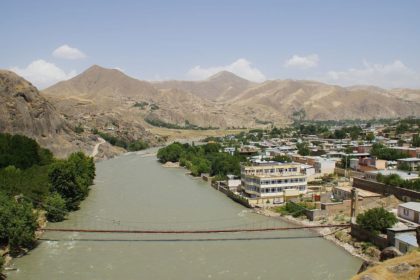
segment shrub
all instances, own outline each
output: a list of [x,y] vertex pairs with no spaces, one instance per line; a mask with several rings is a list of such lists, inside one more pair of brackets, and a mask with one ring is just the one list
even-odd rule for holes
[[44,207],[47,212],[46,216],[48,220],[48,221],[55,222],[59,222],[64,220],[66,215],[68,212],[66,206],[66,201],[57,193],[53,193],[46,198],[44,202]]
[[385,233],[387,228],[392,227],[398,221],[395,215],[381,207],[377,207],[379,208],[374,208],[370,209],[365,212],[358,215],[356,220],[359,225],[364,229],[376,234],[380,232]]

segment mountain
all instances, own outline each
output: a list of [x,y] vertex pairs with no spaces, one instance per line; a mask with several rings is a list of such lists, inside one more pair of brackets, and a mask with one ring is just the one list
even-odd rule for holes
[[360,119],[402,117],[416,115],[420,115],[420,103],[397,95],[391,91],[386,90],[374,87],[354,87],[348,88],[311,81],[279,80],[274,80],[262,83],[247,90],[228,101],[232,106],[239,107],[252,107],[256,108],[261,107],[281,113],[287,117],[297,110],[304,109],[308,119],[318,119],[322,120],[335,119]]
[[132,78],[117,70],[104,68],[96,65],[91,67],[79,75],[69,80],[58,83],[44,90],[42,94],[46,97],[57,107],[59,111],[64,113],[68,119],[75,123],[79,122],[90,129],[94,128],[131,139],[143,139],[155,144],[163,140],[156,137],[148,131],[154,127],[149,124],[150,120],[162,122],[169,125],[174,124],[182,126],[186,124],[191,124],[201,127],[227,127],[233,123],[242,124],[241,119],[237,120],[234,116],[225,118],[223,106],[189,92],[176,88],[161,89],[149,82]]
[[254,83],[239,77],[234,74],[227,71],[223,71],[214,75],[203,81],[171,81],[155,82],[154,86],[161,89],[169,89],[174,88],[185,91],[206,99],[214,101],[225,101],[233,98],[247,89],[256,84]]
[[60,82],[48,88],[48,89],[44,91],[50,95],[54,95],[71,98],[75,96],[90,99],[107,97],[113,99],[123,97],[138,97],[136,96],[148,97],[152,96],[158,92],[150,83],[131,78],[120,71],[116,69],[107,69],[97,65],[93,65],[81,74],[69,80]]
[[70,80],[61,82],[43,91],[44,95],[62,112],[70,119],[81,122],[88,127],[94,127],[104,130],[118,128],[117,133],[127,133],[133,138],[154,139],[149,130],[157,123],[182,126],[190,124],[200,127],[256,127],[270,123],[280,126],[290,122],[293,112],[304,109],[308,119],[357,119],[403,117],[420,114],[419,91],[405,89],[387,90],[371,86],[342,87],[313,81],[295,80],[271,80],[261,83],[253,83],[226,71],[218,73],[203,81],[176,81],[150,82],[134,79],[115,69],[108,69],[97,66],[93,66],[84,72]]
[[0,70],[0,132],[14,134],[22,134],[35,139],[43,146],[48,148],[53,151],[56,156],[63,157],[74,151],[79,150],[89,151],[93,141],[79,136],[74,133],[70,124],[65,120],[61,116],[53,105],[40,95],[38,91],[32,84],[10,71]]

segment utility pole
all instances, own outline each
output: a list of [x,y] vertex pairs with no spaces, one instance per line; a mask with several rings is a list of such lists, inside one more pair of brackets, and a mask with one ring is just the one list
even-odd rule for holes
[[351,223],[355,223],[356,221],[357,211],[358,197],[358,193],[357,189],[353,187],[351,191]]

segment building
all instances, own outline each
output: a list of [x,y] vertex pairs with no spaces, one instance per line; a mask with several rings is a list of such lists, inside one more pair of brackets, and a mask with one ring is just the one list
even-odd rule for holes
[[245,196],[255,201],[255,203],[280,203],[307,193],[307,180],[306,175],[302,173],[301,164],[297,163],[258,162],[256,162],[249,166],[245,165],[241,165],[241,170],[242,190]]
[[333,174],[335,169],[336,161],[331,159],[327,159],[319,157],[315,162],[313,165],[316,173],[322,175],[320,176],[331,174]]
[[234,155],[235,151],[236,151],[235,147],[225,147],[224,150],[225,153],[229,153],[230,155]]
[[417,240],[415,234],[411,233],[406,233],[398,235],[395,238],[395,247],[402,253],[406,253],[416,249],[418,249],[418,245]]
[[409,202],[401,204],[398,207],[398,217],[412,222],[418,224],[420,224],[420,202]]
[[401,177],[401,179],[406,180],[412,180],[419,179],[419,178],[418,174],[414,173],[407,172],[399,170],[391,169],[387,169],[385,170],[381,170],[369,171],[365,173],[365,178],[369,180],[376,180],[377,175],[380,174],[384,176],[388,176],[394,174],[395,174]]
[[368,157],[364,158],[359,158],[357,164],[357,168],[356,166],[355,170],[364,172],[368,171],[377,170],[381,170],[386,169],[387,164],[386,160],[382,160],[378,159],[375,157]]
[[[334,186],[332,190],[333,195],[335,199],[342,200],[347,200],[351,199],[352,196],[351,191],[353,188],[352,186]],[[355,188],[357,190],[358,198],[363,200],[368,199],[372,199],[381,198],[381,194],[376,193],[361,189],[357,188]]]
[[399,159],[397,160],[398,168],[399,168],[404,165],[405,165],[410,168],[411,171],[418,170],[419,170],[420,164],[420,158],[413,157],[411,158],[405,158]]
[[241,182],[240,178],[235,177],[237,176],[231,175],[227,175],[228,179],[226,183],[227,183],[227,187],[228,187],[230,191],[236,192],[240,190]]
[[391,147],[391,149],[397,150],[404,153],[408,154],[409,157],[420,157],[420,149],[416,148],[404,147]]

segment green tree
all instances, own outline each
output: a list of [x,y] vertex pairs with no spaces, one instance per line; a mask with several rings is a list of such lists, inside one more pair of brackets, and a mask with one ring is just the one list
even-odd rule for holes
[[67,160],[61,160],[56,162],[52,165],[48,175],[51,183],[51,192],[57,192],[66,202],[66,206],[68,210],[76,210],[81,201],[87,196],[89,190],[89,186],[93,184],[93,180],[95,176],[95,165],[92,158],[86,156],[81,152],[71,154]]
[[39,153],[40,148],[36,141],[27,137],[20,135],[13,135],[0,133],[0,169],[11,165],[21,169],[25,169],[40,163],[41,159]]
[[32,206],[30,203],[23,201],[17,202],[13,199],[2,193],[0,193],[0,242],[9,244],[10,250],[12,255],[16,255],[20,252],[21,248],[30,248],[34,245],[35,239],[35,231],[37,227],[36,215],[33,213]]
[[148,143],[144,141],[140,140],[135,140],[137,141],[131,142],[128,146],[128,150],[131,151],[138,151],[146,149],[149,147]]
[[48,220],[48,221],[55,222],[59,222],[64,220],[66,215],[67,215],[68,211],[67,212],[66,201],[57,193],[52,193],[52,194],[48,196],[45,200],[43,204],[45,210],[47,211],[46,216]]
[[399,124],[396,128],[396,132],[397,134],[401,134],[407,132],[409,129],[409,125],[407,123],[403,122]]
[[299,155],[306,156],[308,156],[310,153],[309,144],[306,142],[300,142],[302,143],[297,143],[296,146],[298,150]]
[[375,140],[375,135],[371,132],[369,132],[366,136],[366,140],[370,142],[373,142],[371,141]]
[[417,135],[413,135],[412,142],[412,146],[415,147],[420,147],[420,134],[415,134]]
[[181,155],[184,151],[182,144],[175,142],[166,147],[159,149],[157,156],[159,160],[161,163],[165,163],[169,161],[172,162],[178,162],[180,158]]
[[377,207],[379,208],[374,208],[370,209],[365,212],[358,215],[356,221],[362,228],[371,232],[377,234],[381,232],[386,234],[386,229],[392,227],[398,221],[395,215],[381,207]]
[[338,129],[334,131],[334,138],[337,139],[342,139],[346,137],[346,133],[345,131],[341,129]]

